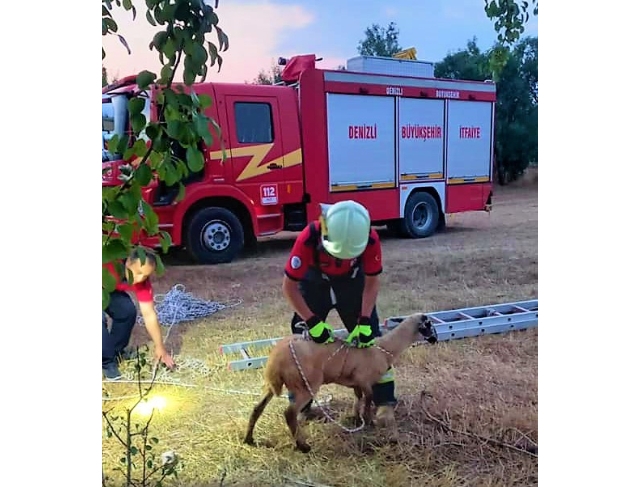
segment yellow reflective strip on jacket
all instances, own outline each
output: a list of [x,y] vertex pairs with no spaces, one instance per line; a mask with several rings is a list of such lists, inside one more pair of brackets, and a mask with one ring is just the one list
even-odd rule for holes
[[390,367],[380,379],[377,384],[381,384],[390,382],[394,381],[395,376],[394,367]]

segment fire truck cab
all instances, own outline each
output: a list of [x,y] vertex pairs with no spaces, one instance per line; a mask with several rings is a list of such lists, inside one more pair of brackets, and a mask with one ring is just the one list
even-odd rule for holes
[[[319,203],[330,203],[353,198],[369,209],[374,226],[386,225],[404,237],[426,238],[444,225],[445,214],[470,211],[488,211],[491,207],[495,96],[495,83],[433,78],[433,64],[396,58],[358,57],[348,61],[346,70],[325,70],[316,68],[316,55],[298,55],[285,62],[282,85],[261,85],[222,83],[199,83],[189,88],[196,93],[208,95],[214,102],[204,113],[218,122],[222,132],[222,146],[211,127],[214,145],[202,148],[206,162],[203,171],[185,178],[185,198],[176,202],[178,190],[154,179],[142,194],[159,216],[160,228],[171,234],[173,245],[185,247],[197,262],[212,264],[231,262],[245,246],[255,243],[258,238],[284,231],[300,231],[319,214]],[[129,77],[103,89],[103,136],[128,132],[127,98],[136,91],[135,77]],[[121,156],[103,153],[103,185],[119,184],[118,172]],[[155,97],[157,88],[151,88],[145,112],[148,119],[157,120]],[[146,245],[158,245],[157,238],[147,238]]]

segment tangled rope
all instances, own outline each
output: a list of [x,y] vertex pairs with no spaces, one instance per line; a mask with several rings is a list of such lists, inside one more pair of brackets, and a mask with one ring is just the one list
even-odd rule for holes
[[[206,317],[219,311],[229,308],[237,306],[241,304],[241,300],[232,304],[225,304],[218,302],[205,300],[195,297],[192,293],[186,292],[184,284],[176,284],[165,294],[158,294],[154,296],[155,307],[159,322],[163,326],[167,326],[172,327],[173,325]],[[139,324],[143,324],[142,316],[138,316],[137,320]]]

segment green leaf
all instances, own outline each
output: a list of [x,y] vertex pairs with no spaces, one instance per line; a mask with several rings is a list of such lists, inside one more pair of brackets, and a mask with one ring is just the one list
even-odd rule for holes
[[148,159],[150,163],[151,169],[157,169],[158,165],[162,162],[163,154],[159,152],[155,151],[152,151]]
[[146,18],[149,23],[153,26],[158,26],[153,18],[151,11],[147,10],[146,14]]
[[158,438],[154,437],[150,437],[152,438],[149,438],[149,440],[151,443],[158,444],[159,442]]
[[113,19],[108,17],[104,17],[102,20],[103,24],[103,35],[105,35],[105,27],[107,32],[110,31],[115,33],[118,31],[118,27],[116,23]]
[[[159,167],[162,168],[162,179],[168,186],[172,186],[180,180],[180,176],[176,170],[173,164],[165,162]],[[161,172],[159,169],[159,174]]]
[[144,217],[145,227],[151,234],[156,234],[158,230],[157,231],[159,221],[157,215],[154,211],[152,207],[145,201],[141,199],[141,203]]
[[160,277],[164,274],[165,270],[165,267],[162,259],[160,255],[156,255],[156,262],[157,260],[156,269],[156,274]]
[[120,259],[126,258],[128,255],[128,250],[124,243],[121,239],[112,237],[107,244],[102,246],[102,260],[103,264],[114,261]]
[[192,55],[193,61],[196,66],[199,66],[205,63],[207,59],[207,50],[203,46],[199,44],[195,44]]
[[114,134],[110,139],[108,142],[107,147],[110,153],[118,153],[119,136],[118,134]]
[[187,64],[191,64],[190,57],[186,55],[185,60],[185,65],[183,75],[183,80],[186,85],[193,85],[194,82],[197,74],[191,67],[191,69],[187,67]]
[[167,253],[168,250],[172,243],[172,241],[171,237],[169,233],[165,231],[160,231],[160,241],[163,253]]
[[204,157],[202,152],[192,146],[188,146],[186,156],[187,160],[187,164],[189,168],[192,172],[198,172],[202,170],[204,166]]
[[212,104],[212,98],[205,94],[201,94],[200,96],[199,94],[199,100],[200,106],[203,110],[208,108],[213,105]]
[[149,50],[153,50],[154,46],[157,51],[162,52],[165,43],[168,36],[167,32],[163,30],[156,32],[149,45]]
[[132,151],[134,156],[140,157],[144,157],[148,149],[146,143],[143,139],[138,139],[134,144],[132,147]]
[[139,197],[138,199],[135,194],[131,191],[126,191],[121,194],[118,199],[123,204],[129,215],[135,214],[137,211]]
[[117,225],[116,230],[120,237],[127,242],[131,242],[133,235],[133,231],[134,229],[132,224],[127,222],[128,223],[122,223]]
[[172,37],[167,37],[167,38],[161,51],[170,61],[172,65],[176,55],[176,46],[175,42]]
[[161,70],[161,76],[160,83],[163,84],[168,84],[168,83],[172,76],[174,67],[170,64],[166,64]]
[[143,266],[146,262],[146,254],[144,248],[140,246],[137,246],[136,248],[136,252],[138,259]]
[[217,47],[211,42],[209,41],[207,42],[208,46],[208,50],[210,58],[210,66],[213,67],[216,62],[218,55],[218,51]]
[[139,451],[137,447],[132,445],[130,448],[130,451],[132,455],[135,455],[139,453]]
[[103,289],[110,293],[115,290],[117,283],[115,276],[104,266],[102,269],[102,285]]
[[229,48],[229,42],[228,37],[223,31],[220,27],[216,26],[216,30],[217,32],[220,49],[220,51],[224,52],[225,51]]
[[213,142],[213,138],[209,130],[208,123],[208,119],[202,115],[198,115],[195,121],[196,129],[197,133],[205,142],[207,146],[211,146]]
[[151,169],[147,163],[141,163],[136,170],[135,174],[135,178],[138,183],[142,186],[146,186],[150,183],[153,176]]
[[144,115],[140,113],[131,116],[131,125],[133,130],[136,134],[143,130],[145,127],[147,122],[146,119],[145,115]]
[[156,79],[156,74],[147,70],[144,70],[138,74],[136,78],[136,82],[140,90],[148,89],[149,85]]
[[110,200],[107,205],[107,209],[108,215],[112,216],[117,219],[124,219],[128,218],[129,214],[123,204],[118,200]]
[[125,136],[124,136],[119,139],[118,144],[116,151],[116,153],[121,154],[123,154],[126,150],[129,144],[129,137]]
[[146,128],[145,127],[145,132],[146,134],[152,141],[156,139],[160,133],[160,129],[159,125],[155,124],[148,124]]
[[179,191],[174,201],[179,202],[183,200],[185,196],[186,192],[185,184],[179,183]]
[[179,139],[180,137],[182,125],[181,121],[173,120],[167,123],[167,126],[166,131],[169,136],[170,137],[174,139]]
[[145,101],[143,98],[137,97],[132,97],[128,102],[128,107],[130,114],[131,115],[135,115],[141,113],[144,109],[145,105]]

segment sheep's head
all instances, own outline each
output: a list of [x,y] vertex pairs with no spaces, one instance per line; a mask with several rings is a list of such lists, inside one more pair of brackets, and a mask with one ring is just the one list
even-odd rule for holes
[[433,343],[437,342],[436,332],[430,319],[427,314],[420,314],[416,317],[418,322],[417,331],[421,335],[422,339],[428,341],[429,343]]

